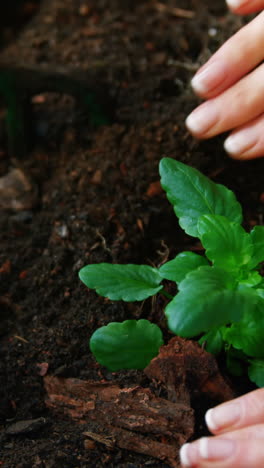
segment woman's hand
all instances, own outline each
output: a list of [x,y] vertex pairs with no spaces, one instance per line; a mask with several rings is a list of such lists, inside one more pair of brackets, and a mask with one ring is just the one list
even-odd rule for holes
[[189,444],[185,444],[181,449],[180,454],[182,467],[199,468],[264,468],[264,389],[258,389],[234,400],[220,405],[210,410],[206,413],[206,422],[209,429],[214,435],[214,437],[206,437]]
[[[264,11],[239,31],[224,44],[195,75],[192,81],[193,90],[206,101],[193,111],[186,120],[186,124],[191,133],[198,138],[206,139],[228,130],[232,130],[224,145],[226,150],[234,159],[249,159],[264,156]],[[240,14],[251,13],[264,8],[264,0],[226,0],[233,11]]]

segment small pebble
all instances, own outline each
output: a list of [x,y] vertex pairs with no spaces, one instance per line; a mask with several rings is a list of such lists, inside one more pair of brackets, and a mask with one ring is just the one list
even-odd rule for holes
[[63,239],[65,239],[69,236],[69,232],[68,228],[64,223],[63,225],[57,226],[55,228],[56,234]]
[[208,33],[209,37],[215,37],[217,35],[218,31],[216,28],[212,27],[210,29],[209,27]]

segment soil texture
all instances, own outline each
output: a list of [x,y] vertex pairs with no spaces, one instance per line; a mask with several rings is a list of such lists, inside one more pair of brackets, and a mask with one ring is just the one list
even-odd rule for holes
[[[206,353],[187,363],[181,342],[173,342],[182,366],[187,373],[174,381],[166,367],[136,371],[109,372],[96,363],[89,350],[89,338],[95,329],[112,321],[146,318],[162,327],[167,345],[172,337],[167,331],[163,313],[166,300],[159,298],[139,303],[117,303],[98,297],[78,280],[78,270],[86,264],[101,262],[159,264],[183,250],[201,251],[200,243],[182,231],[159,183],[158,164],[163,156],[171,157],[196,167],[216,182],[224,184],[234,191],[243,207],[245,228],[263,223],[264,204],[263,175],[264,160],[239,162],[229,159],[222,149],[223,136],[202,142],[195,141],[186,131],[184,120],[198,102],[190,87],[190,79],[202,63],[246,21],[227,12],[223,0],[96,0],[43,0],[31,3],[30,15],[9,15],[5,27],[9,32],[1,37],[0,64],[8,61],[19,70],[31,69],[35,73],[61,73],[83,82],[86,76],[89,82],[86,98],[90,93],[96,105],[86,109],[81,98],[63,88],[60,94],[56,85],[35,87],[36,74],[25,86],[30,96],[30,126],[25,156],[11,154],[5,122],[6,104],[2,98],[0,109],[0,464],[4,468],[33,468],[98,467],[127,468],[180,466],[177,457],[178,446],[190,437],[195,438],[206,432],[203,421],[204,411],[212,405],[250,389],[248,382],[230,380],[221,366],[222,374],[218,373],[216,362],[210,362],[207,378],[196,372]],[[104,114],[105,123],[92,118],[98,109]],[[212,385],[207,385],[212,369],[217,378]],[[167,347],[157,359],[170,359]],[[151,419],[155,409],[157,420]]]

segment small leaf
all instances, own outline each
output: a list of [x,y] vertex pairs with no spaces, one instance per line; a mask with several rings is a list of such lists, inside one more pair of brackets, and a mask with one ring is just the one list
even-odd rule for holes
[[154,295],[164,287],[160,284],[162,280],[158,270],[147,265],[136,265],[130,264],[126,265],[102,263],[85,266],[79,271],[79,277],[88,288],[95,289],[98,294],[102,296],[107,297],[112,300],[135,301],[139,301]]
[[249,365],[248,372],[249,377],[251,381],[255,383],[258,387],[264,387],[264,360],[263,360],[253,359],[255,360],[251,360],[251,364]]
[[223,347],[223,340],[221,332],[218,328],[213,330],[212,330],[207,333],[199,340],[199,344],[201,344],[205,343],[205,347],[206,351],[211,353],[212,354],[216,355],[220,353]]
[[242,285],[245,285],[249,287],[253,287],[258,286],[258,288],[260,287],[263,279],[261,275],[256,271],[249,271],[251,272],[247,272],[247,276],[243,279],[238,282]]
[[244,313],[251,307],[253,302],[252,295],[248,293],[249,288],[237,289],[232,275],[227,272],[216,267],[206,267],[206,266],[190,272],[186,277],[179,285],[179,292],[167,306],[165,311],[168,321],[168,326],[171,331],[177,335],[184,337],[194,337],[213,328],[228,324],[229,323],[239,321]]
[[253,248],[250,236],[240,225],[229,220],[226,217],[218,215],[203,215],[198,221],[198,228],[199,236],[206,251],[206,255],[213,263],[215,265],[228,270],[236,270],[249,263],[251,259]]
[[257,294],[263,299],[264,299],[264,285],[263,283],[263,288],[260,288],[256,289]]
[[222,185],[216,184],[197,170],[171,158],[163,158],[160,163],[161,184],[174,208],[174,210],[179,219],[179,224],[189,235],[197,237],[198,235],[197,223],[200,216],[207,214],[217,214],[225,216],[231,221],[241,223],[242,219],[242,210],[233,192]]
[[162,332],[158,326],[151,323],[147,320],[129,320],[122,322],[113,322],[96,330],[90,340],[90,348],[97,361],[112,371],[117,371],[123,369],[144,369],[149,363],[158,353],[159,349],[163,344]]
[[255,226],[251,232],[250,233],[250,234],[254,249],[250,266],[252,269],[260,263],[264,261],[264,226]]
[[246,312],[243,316],[240,322],[232,324],[230,328],[226,329],[224,333],[224,339],[235,348],[242,351],[251,357],[264,358],[264,349],[263,345],[264,339],[264,302],[257,294],[256,290],[250,290],[252,298],[255,296],[255,305],[252,301],[251,308],[249,305]]
[[160,267],[159,272],[162,278],[173,281],[177,283],[181,282],[189,272],[198,268],[198,267],[208,265],[208,261],[203,257],[195,253],[186,251],[188,252],[183,252],[179,254],[172,260],[166,263]]

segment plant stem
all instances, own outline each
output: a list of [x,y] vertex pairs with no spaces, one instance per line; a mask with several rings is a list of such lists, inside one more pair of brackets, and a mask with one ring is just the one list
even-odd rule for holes
[[161,294],[167,298],[172,300],[173,298],[172,294],[171,296],[164,288],[160,291],[160,295]]

